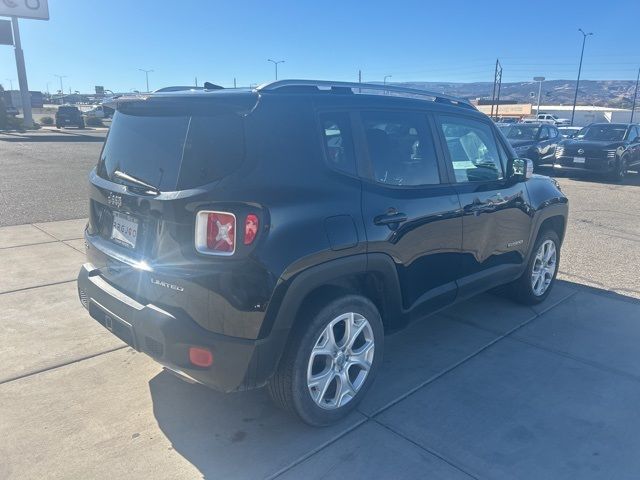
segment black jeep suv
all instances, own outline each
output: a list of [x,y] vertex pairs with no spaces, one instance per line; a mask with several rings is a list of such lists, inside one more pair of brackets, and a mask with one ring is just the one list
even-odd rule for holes
[[90,175],[90,218],[85,234],[88,259],[78,276],[79,298],[92,317],[134,348],[146,353],[180,376],[226,392],[267,386],[273,399],[311,425],[326,425],[339,419],[352,410],[368,390],[382,361],[384,334],[453,303],[503,284],[523,303],[538,303],[547,297],[555,279],[568,210],[567,200],[552,179],[532,174],[531,161],[519,159],[491,121],[465,101],[433,93],[391,86],[284,80],[249,90],[217,90],[170,92],[119,100],[111,128],[96,167]]
[[81,129],[85,129],[85,124],[84,119],[80,110],[76,106],[70,105],[61,105],[57,110],[55,116],[55,123],[57,128],[61,128],[67,126],[75,126]]
[[553,164],[556,149],[559,142],[563,139],[558,129],[553,125],[538,123],[519,123],[513,125],[507,129],[501,129],[519,157],[528,158],[533,161],[535,166],[546,164]]
[[604,174],[614,181],[620,181],[624,179],[629,169],[638,170],[640,163],[640,125],[634,124],[604,123],[594,123],[580,130],[573,138],[564,140],[556,149],[554,166],[556,170],[567,171],[586,171]]

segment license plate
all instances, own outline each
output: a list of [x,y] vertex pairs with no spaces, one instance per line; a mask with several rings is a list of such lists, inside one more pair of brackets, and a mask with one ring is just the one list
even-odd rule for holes
[[580,164],[584,164],[585,162],[585,157],[574,157],[573,160],[574,163]]
[[138,220],[134,217],[114,211],[113,214],[113,223],[111,236],[111,240],[116,242],[129,248],[135,248],[138,232]]

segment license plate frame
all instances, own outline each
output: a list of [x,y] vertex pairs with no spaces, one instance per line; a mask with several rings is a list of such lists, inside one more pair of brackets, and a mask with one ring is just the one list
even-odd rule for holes
[[586,160],[586,158],[584,157],[573,157],[573,163],[580,164],[585,164]]
[[140,223],[138,218],[118,211],[112,211],[113,217],[111,236],[110,239],[116,243],[131,249],[135,249],[138,237]]

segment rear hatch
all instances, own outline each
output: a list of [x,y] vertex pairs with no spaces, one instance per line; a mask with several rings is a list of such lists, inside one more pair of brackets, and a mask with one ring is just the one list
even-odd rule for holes
[[198,207],[216,199],[216,184],[242,167],[244,159],[244,115],[255,103],[255,96],[247,95],[220,95],[214,100],[203,94],[196,96],[153,96],[141,99],[124,101],[119,104],[92,180],[89,234],[96,236],[121,257],[176,264],[195,257],[193,239],[195,211]]

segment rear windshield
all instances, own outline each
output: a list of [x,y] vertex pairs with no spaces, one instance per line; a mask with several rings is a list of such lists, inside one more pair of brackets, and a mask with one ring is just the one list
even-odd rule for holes
[[60,107],[58,108],[58,112],[63,113],[74,113],[78,111],[77,107],[69,106],[71,107]]
[[161,191],[172,191],[193,188],[218,180],[238,169],[244,157],[243,119],[240,115],[228,113],[215,115],[138,115],[117,111],[100,158],[98,172],[100,176],[119,183],[128,183],[113,176],[116,170],[155,187]]

